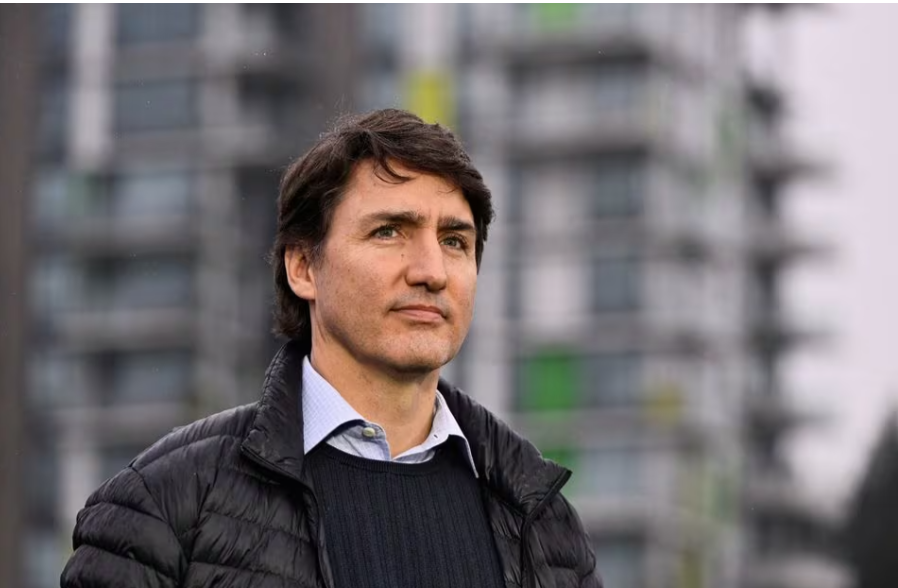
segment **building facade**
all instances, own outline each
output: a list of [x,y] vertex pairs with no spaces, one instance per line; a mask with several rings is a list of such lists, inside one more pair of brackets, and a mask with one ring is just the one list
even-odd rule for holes
[[366,14],[368,54],[362,97],[365,106],[403,105],[457,128],[495,192],[498,218],[485,254],[475,324],[462,352],[449,368],[449,375],[535,442],[545,454],[575,471],[566,491],[585,518],[607,586],[616,588],[845,586],[844,573],[831,554],[832,520],[802,494],[783,455],[788,434],[805,417],[791,403],[780,365],[816,334],[786,307],[782,295],[789,268],[824,248],[806,240],[784,219],[782,202],[792,181],[815,169],[783,137],[789,96],[783,52],[787,49],[789,10],[702,5],[533,5],[491,6],[371,6]]
[[[779,217],[784,188],[806,167],[779,139],[785,89],[753,69],[744,40],[757,12],[732,6],[534,5],[369,5],[350,7],[247,5],[59,5],[43,10],[37,145],[32,186],[28,406],[30,443],[25,588],[53,587],[70,548],[71,526],[88,493],[160,435],[195,418],[254,399],[276,342],[270,335],[271,280],[264,257],[274,231],[277,180],[285,163],[304,150],[337,112],[399,105],[456,128],[492,188],[498,213],[481,268],[476,317],[469,339],[446,374],[536,443],[544,453],[576,471],[565,491],[584,517],[608,588],[821,587],[834,576],[819,564],[826,523],[791,492],[789,469],[778,448],[795,419],[777,370],[783,355],[804,339],[779,304],[780,278],[793,261],[815,248],[796,239]],[[804,557],[796,571],[782,554]]]
[[37,38],[41,40],[36,143],[27,235],[32,258],[29,278],[28,437],[27,532],[24,543],[24,588],[58,587],[59,573],[70,552],[73,520],[90,492],[161,435],[197,418],[257,398],[264,370],[278,344],[270,332],[271,277],[265,258],[275,229],[277,186],[282,169],[323,131],[348,81],[339,77],[352,70],[343,64],[353,45],[325,32],[346,27],[347,12],[337,7],[257,5],[129,5],[49,5],[41,8]]

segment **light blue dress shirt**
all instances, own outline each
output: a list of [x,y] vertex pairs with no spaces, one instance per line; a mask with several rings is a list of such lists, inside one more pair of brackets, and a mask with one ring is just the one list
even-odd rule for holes
[[306,455],[322,441],[348,454],[369,459],[402,463],[421,463],[429,460],[434,456],[436,448],[453,437],[460,439],[467,459],[475,476],[477,472],[468,442],[440,392],[436,392],[435,409],[431,431],[423,443],[392,458],[385,432],[381,426],[365,419],[313,368],[307,355],[303,362],[303,385],[302,398],[304,451]]

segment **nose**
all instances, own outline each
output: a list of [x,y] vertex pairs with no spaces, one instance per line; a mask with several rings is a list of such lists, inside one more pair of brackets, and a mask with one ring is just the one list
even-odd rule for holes
[[413,241],[412,246],[408,248],[406,255],[408,261],[406,271],[406,281],[411,286],[425,286],[428,291],[436,292],[446,288],[448,277],[446,269],[444,255],[438,239],[435,235],[427,235]]

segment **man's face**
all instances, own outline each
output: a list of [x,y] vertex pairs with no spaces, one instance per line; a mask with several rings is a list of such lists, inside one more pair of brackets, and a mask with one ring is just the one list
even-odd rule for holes
[[364,161],[357,166],[344,197],[335,210],[319,263],[311,267],[313,298],[309,300],[316,344],[334,345],[360,363],[396,374],[423,374],[440,368],[455,356],[462,345],[472,319],[476,289],[475,232],[472,211],[460,190],[438,177],[416,173],[397,165],[396,172],[414,179],[399,184],[379,178],[372,163]]

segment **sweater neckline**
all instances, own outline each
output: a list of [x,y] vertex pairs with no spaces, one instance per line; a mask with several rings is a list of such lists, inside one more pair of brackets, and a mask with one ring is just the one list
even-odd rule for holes
[[435,448],[435,452],[432,458],[426,462],[411,463],[377,460],[349,454],[334,447],[325,442],[320,444],[311,451],[308,457],[318,453],[324,458],[332,461],[336,461],[346,466],[377,473],[384,473],[405,476],[417,476],[428,475],[446,466],[451,453],[446,446],[451,442],[444,443]]

